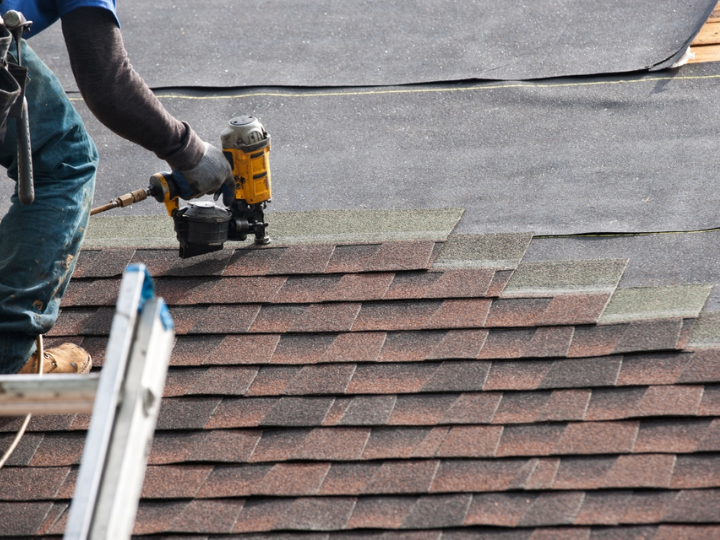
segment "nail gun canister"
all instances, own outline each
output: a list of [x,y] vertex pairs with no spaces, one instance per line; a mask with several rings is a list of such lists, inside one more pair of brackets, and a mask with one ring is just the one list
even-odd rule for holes
[[251,116],[239,116],[230,120],[228,125],[221,133],[223,152],[230,164],[237,184],[236,199],[244,201],[249,205],[256,204],[271,200],[271,180],[269,160],[270,142],[270,136],[259,121]]

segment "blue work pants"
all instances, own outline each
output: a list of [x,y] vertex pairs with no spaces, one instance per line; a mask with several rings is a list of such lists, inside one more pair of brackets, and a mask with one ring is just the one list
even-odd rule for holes
[[36,201],[27,206],[21,205],[17,196],[17,158],[16,119],[8,119],[7,135],[0,147],[0,164],[16,184],[11,207],[0,223],[0,373],[17,373],[35,350],[34,341],[37,335],[48,332],[57,319],[60,301],[72,274],[87,224],[93,197],[98,158],[97,150],[85,129],[81,119],[55,76],[23,40],[22,51],[23,65],[29,68],[30,80],[25,91],[28,104]]

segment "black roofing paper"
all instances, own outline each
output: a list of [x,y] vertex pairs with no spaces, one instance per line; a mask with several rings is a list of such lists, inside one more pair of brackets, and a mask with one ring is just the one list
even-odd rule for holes
[[[152,87],[323,86],[368,86],[481,79],[513,80],[624,72],[669,66],[680,57],[715,5],[716,0],[413,0],[246,0],[238,3],[221,0],[126,0],[117,3],[124,39],[133,65]],[[57,27],[32,39],[31,44],[56,72],[67,89],[76,89],[62,45],[62,35]]]
[[[257,115],[272,135],[273,210],[372,209],[466,207],[459,229],[463,232],[534,232],[538,234],[562,234],[591,232],[693,230],[720,226],[720,191],[717,180],[717,157],[720,153],[720,108],[720,64],[696,64],[677,71],[639,76],[552,80],[539,83],[493,83],[474,85],[425,85],[417,87],[304,91],[250,90],[214,95],[199,93],[161,99],[171,113],[189,122],[202,137],[218,145],[220,133],[228,119],[241,113]],[[110,133],[91,117],[81,100],[76,102],[102,154],[95,202],[102,203],[129,190],[145,186],[150,174],[167,166],[146,151]],[[133,213],[163,213],[164,207],[148,200],[129,210]],[[6,195],[12,184],[4,182],[1,187]]]

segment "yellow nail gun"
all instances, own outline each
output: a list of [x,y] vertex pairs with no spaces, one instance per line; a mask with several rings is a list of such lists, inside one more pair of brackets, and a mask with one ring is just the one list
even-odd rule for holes
[[250,115],[232,118],[221,134],[222,150],[230,164],[237,186],[234,200],[229,209],[218,206],[208,201],[189,202],[187,206],[180,208],[178,191],[172,172],[162,172],[151,175],[149,187],[134,191],[117,198],[106,205],[93,209],[91,216],[113,208],[127,206],[145,199],[150,196],[165,204],[168,214],[173,218],[175,230],[180,246],[179,254],[182,259],[222,249],[224,242],[230,240],[245,241],[250,234],[255,236],[255,244],[262,245],[271,242],[266,230],[268,225],[264,218],[264,211],[271,200],[271,178],[269,160],[270,136],[259,121]]

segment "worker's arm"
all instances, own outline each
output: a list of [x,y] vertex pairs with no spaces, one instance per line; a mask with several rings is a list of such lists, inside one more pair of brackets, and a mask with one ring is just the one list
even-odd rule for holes
[[62,27],[74,75],[81,93],[89,109],[106,126],[117,134],[153,152],[160,158],[168,162],[172,169],[180,171],[189,185],[194,196],[217,190],[224,180],[229,184],[233,179],[221,176],[229,174],[230,169],[220,150],[204,143],[187,123],[181,122],[170,115],[130,64],[115,17],[106,9],[94,7],[80,7],[62,16]]

